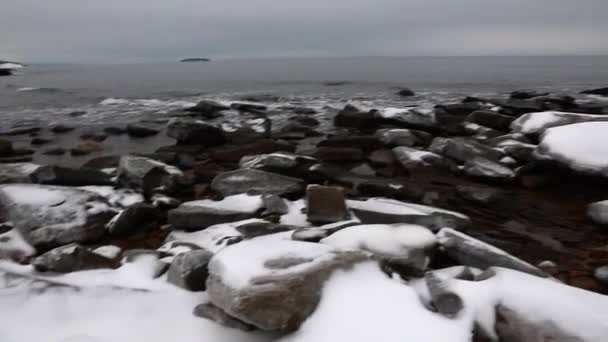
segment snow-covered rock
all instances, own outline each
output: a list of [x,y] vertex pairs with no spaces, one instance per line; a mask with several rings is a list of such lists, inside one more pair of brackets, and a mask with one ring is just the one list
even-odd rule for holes
[[116,214],[118,209],[107,202],[104,198],[93,192],[77,188],[23,184],[0,185],[0,210],[5,218],[11,221],[17,229],[21,231],[26,239],[35,246],[43,246],[52,247],[74,242],[88,242],[99,238],[105,233],[105,224]]
[[23,238],[22,234],[9,223],[0,224],[0,260],[3,259],[13,260],[19,262],[23,262],[28,258],[36,254],[36,250]]
[[169,211],[168,222],[177,229],[194,230],[201,230],[213,225],[244,220],[255,216],[257,211],[261,209],[263,205],[262,195],[254,195],[240,194],[227,197],[220,201],[201,200],[182,203],[178,208]]
[[401,146],[393,148],[393,153],[395,157],[404,168],[409,169],[415,168],[423,166],[429,166],[436,165],[441,162],[443,158],[437,154],[431,152],[420,150],[413,148],[405,146]]
[[294,331],[315,309],[321,298],[321,290],[326,280],[338,269],[350,268],[354,264],[367,259],[363,254],[352,252],[342,252],[326,245],[289,240],[278,240],[273,234],[242,242],[224,249],[213,257],[209,265],[210,274],[207,283],[207,290],[211,303],[220,308],[233,317],[264,330],[273,331]]
[[104,245],[106,246],[101,246],[92,250],[92,252],[112,260],[116,259],[120,257],[123,251],[120,247],[113,245]]
[[412,147],[416,145],[426,145],[431,139],[431,134],[424,132],[415,130],[403,129],[381,129],[376,131],[376,135],[378,139],[384,144],[391,147],[401,146],[405,146]]
[[190,144],[210,146],[222,145],[226,141],[222,129],[214,125],[198,120],[174,119],[168,123],[167,130],[167,135],[172,138],[176,139],[180,144]]
[[608,121],[608,116],[604,115],[598,115],[550,111],[544,112],[537,112],[525,114],[513,122],[511,125],[512,130],[517,133],[530,134],[541,134],[549,128],[563,126],[578,123],[604,121]]
[[586,122],[547,129],[541,138],[539,146],[536,152],[537,157],[543,159],[548,159],[562,164],[576,171],[608,177],[608,133],[608,122]]
[[75,186],[100,185],[112,185],[113,183],[111,176],[99,170],[86,168],[72,168],[57,166],[46,165],[38,168],[31,174],[31,178],[34,183],[52,185]]
[[179,287],[192,291],[204,291],[206,287],[206,282],[208,275],[208,271],[207,266],[213,254],[205,249],[199,249],[177,255],[173,260],[167,272],[167,281]]
[[37,271],[44,272],[66,273],[101,268],[111,268],[115,264],[113,260],[91,251],[77,244],[70,244],[56,248],[37,257],[32,260],[32,265]]
[[517,270],[541,277],[547,276],[540,269],[522,260],[517,258],[498,248],[460,232],[450,228],[443,228],[437,234],[440,250],[453,259],[464,265],[484,269],[491,267],[496,266]]
[[421,225],[434,230],[438,230],[444,227],[450,227],[459,228],[464,227],[470,224],[470,219],[465,215],[455,212],[434,207],[404,202],[383,198],[372,198],[364,201],[356,200],[348,200],[347,205],[354,213],[357,218],[364,224],[382,224],[405,223]]
[[463,172],[467,175],[473,177],[496,180],[509,180],[515,178],[515,173],[509,168],[505,166],[482,157],[475,157],[465,162],[463,169]]
[[122,187],[133,188],[142,191],[146,194],[150,194],[153,189],[170,184],[174,178],[182,175],[181,171],[175,167],[166,164],[149,158],[128,155],[121,157],[117,172],[118,182]]
[[224,196],[246,193],[267,194],[273,194],[280,195],[297,193],[303,191],[303,183],[301,179],[289,177],[278,174],[252,169],[241,169],[233,171],[225,172],[220,174],[214,178],[211,184],[211,188]]
[[608,200],[602,201],[589,204],[587,208],[587,212],[588,216],[592,219],[594,223],[604,225],[608,225]]
[[257,155],[245,156],[240,160],[239,165],[240,168],[247,168],[254,169],[286,175],[294,177],[301,177],[305,175],[310,167],[318,162],[315,158],[283,152],[274,152],[276,153]]
[[41,165],[30,163],[4,163],[0,165],[0,184],[17,183],[31,183],[32,181],[31,176]]
[[476,157],[482,157],[493,161],[497,161],[501,159],[503,154],[498,150],[471,139],[455,137],[457,138],[443,138],[439,137],[434,139],[429,149],[432,152],[454,160],[460,163],[465,163],[469,160]]

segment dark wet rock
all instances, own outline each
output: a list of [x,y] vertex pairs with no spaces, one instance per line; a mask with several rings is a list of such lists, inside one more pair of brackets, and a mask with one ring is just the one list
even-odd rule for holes
[[[414,129],[434,133],[440,132],[440,127],[433,114],[433,113],[423,111],[415,109],[411,109],[409,110],[405,110],[400,113],[387,115],[377,111],[374,112],[374,117],[377,123],[395,126],[401,128]],[[372,125],[370,128],[368,124],[368,129],[376,127]]]
[[368,155],[367,158],[371,165],[380,167],[384,167],[396,164],[397,160],[392,150],[384,149],[386,150],[377,150]]
[[516,99],[529,99],[542,96],[546,96],[550,94],[548,92],[544,92],[533,90],[517,90],[510,93],[510,97]]
[[304,126],[313,127],[317,126],[321,123],[316,118],[309,116],[302,115],[298,115],[289,119],[289,121],[297,123]]
[[509,131],[510,126],[515,118],[511,116],[503,115],[492,111],[484,110],[480,110],[474,112],[467,116],[466,121],[478,124],[482,126],[487,127],[501,131]]
[[106,199],[93,192],[71,187],[54,186],[27,184],[13,184],[0,186],[0,215],[13,223],[29,242],[38,247],[54,247],[74,242],[87,242],[94,241],[102,236],[105,231],[104,225],[117,213],[117,209],[109,204]]
[[68,115],[72,117],[78,117],[86,115],[88,113],[85,111],[72,111],[74,112],[70,112]]
[[334,125],[341,127],[350,127],[360,129],[369,129],[375,125],[375,117],[373,113],[367,112],[362,111],[354,106],[350,105],[346,105],[334,118]]
[[500,200],[503,196],[503,192],[498,189],[493,188],[484,186],[466,185],[461,185],[456,187],[457,193],[463,198],[470,201],[480,204],[489,204],[494,203]]
[[311,156],[321,161],[330,162],[359,162],[364,160],[365,158],[363,151],[357,148],[340,147],[336,147],[320,146],[306,153]]
[[38,127],[18,126],[19,127],[15,127],[4,130],[0,130],[0,136],[14,136],[31,134],[40,132],[42,127]]
[[412,147],[415,146],[426,146],[432,140],[432,136],[426,132],[416,130],[402,129],[381,129],[376,131],[376,135],[381,142],[389,147],[406,146]]
[[421,225],[434,230],[438,230],[444,227],[462,228],[470,225],[471,221],[466,215],[434,207],[391,200],[383,198],[373,198],[366,201],[359,201],[351,200],[347,201],[348,206],[354,213],[357,218],[364,224],[388,224],[405,223]]
[[406,88],[401,88],[397,93],[397,95],[404,97],[408,97],[415,96],[415,92],[410,89]]
[[322,224],[343,221],[349,217],[346,205],[344,188],[340,187],[332,187],[316,185],[309,185],[307,188],[307,217],[309,222],[316,224]]
[[174,167],[158,161],[143,157],[127,155],[120,158],[117,172],[118,184],[124,187],[136,189],[141,191],[145,194],[150,194],[152,190],[164,186],[169,185],[173,182],[175,178],[181,176],[182,172],[178,169]]
[[40,166],[36,164],[30,163],[5,163],[0,165],[0,184],[17,183],[31,183],[31,177],[32,173],[36,171]]
[[127,125],[126,130],[127,134],[132,137],[139,138],[150,137],[156,135],[160,132],[160,129],[155,128],[148,125],[140,124],[135,123],[137,124],[131,124]]
[[75,130],[75,127],[73,126],[68,125],[64,124],[58,124],[51,127],[51,131],[54,133],[59,134],[70,132]]
[[433,308],[437,310],[437,312],[449,318],[455,318],[464,308],[464,304],[462,298],[452,291],[451,292],[444,280],[432,272],[426,273],[424,278],[430,297]]
[[170,210],[168,214],[168,222],[177,229],[181,229],[191,231],[201,230],[214,225],[225,223],[240,221],[250,218],[255,217],[259,208],[238,208],[227,205],[221,209],[217,204],[210,201],[197,201],[193,202],[186,202],[182,204],[177,208]]
[[267,110],[267,106],[258,104],[246,103],[232,103],[230,106],[231,108],[241,112],[245,112],[257,114],[263,113]]
[[236,329],[248,332],[256,329],[253,326],[243,322],[225,313],[224,311],[210,303],[198,304],[194,309],[193,313],[195,316],[207,319],[218,324],[232,329]]
[[499,146],[507,155],[512,157],[516,160],[520,162],[525,163],[530,162],[534,160],[534,153],[538,147],[535,145],[516,142],[507,143],[499,144]]
[[250,94],[240,98],[241,101],[252,102],[277,102],[281,101],[281,97],[277,95],[271,94]]
[[[264,248],[254,249],[265,252],[265,259],[261,261],[260,271],[253,273],[248,283],[236,287],[229,281],[232,271],[225,258],[245,250],[244,258],[257,263],[260,257],[255,252],[247,251],[248,245],[259,243],[255,239],[230,246],[214,256],[209,265],[210,274],[207,283],[207,293],[212,304],[220,308],[229,315],[263,330],[287,332],[295,331],[316,308],[320,300],[323,285],[335,270],[350,269],[354,264],[368,260],[362,254],[333,251],[324,245],[295,241],[281,241],[276,252],[269,254]],[[317,248],[319,257],[305,259],[297,257],[297,252],[302,248]]]
[[376,136],[372,135],[352,135],[350,134],[346,136],[336,136],[320,141],[317,146],[320,147],[345,148],[356,148],[360,149],[364,151],[370,151],[378,149],[383,147],[381,142]]
[[34,183],[50,185],[78,186],[95,185],[111,185],[114,183],[108,174],[95,169],[83,168],[71,168],[59,166],[46,165],[38,168],[31,174],[31,178]]
[[395,158],[406,170],[413,169],[420,167],[433,166],[438,166],[443,163],[443,159],[440,155],[430,152],[416,149],[409,147],[403,146],[395,147],[392,151]]
[[517,142],[525,144],[530,144],[533,142],[523,134],[519,133],[511,133],[491,138],[484,141],[484,145],[485,144],[492,147],[497,147],[504,146],[505,143]]
[[421,188],[415,185],[403,185],[395,182],[385,181],[372,181],[374,180],[360,183],[357,188],[360,195],[368,197],[381,197],[390,198],[402,201],[419,201],[423,198],[424,194]]
[[449,115],[457,117],[463,118],[475,111],[483,109],[483,105],[478,102],[464,102],[462,103],[455,103],[443,105],[437,105],[435,108],[435,112],[436,114],[440,112]]
[[229,109],[229,107],[214,101],[208,100],[202,100],[196,105],[192,107],[185,109],[185,111],[197,114],[206,118],[215,118],[221,116],[221,112]]
[[106,127],[102,130],[106,133],[110,135],[121,135],[126,133],[127,131],[127,129],[122,127],[112,126],[108,127]]
[[604,88],[599,88],[581,91],[581,94],[595,95],[608,96],[608,87],[602,87]]
[[309,115],[316,114],[317,112],[315,109],[306,107],[296,107],[291,110],[296,114]]
[[83,156],[91,154],[91,153],[103,151],[103,147],[100,143],[92,141],[86,141],[79,144],[74,148],[70,149],[70,154],[73,156]]
[[84,247],[77,244],[70,244],[68,245],[56,248],[32,260],[32,264],[35,270],[42,272],[67,273],[94,269],[107,268],[111,268],[115,266],[114,261],[93,252]]
[[567,342],[585,342],[586,340],[579,336],[580,332],[573,332],[560,327],[559,322],[543,320],[531,320],[527,313],[519,313],[503,304],[496,305],[496,319],[495,328],[497,336],[501,342],[537,342],[544,341]]
[[12,69],[8,69],[2,68],[4,69],[0,69],[0,76],[11,76],[12,74]]
[[303,189],[303,183],[301,179],[289,177],[278,174],[252,169],[242,169],[223,173],[217,176],[211,183],[211,188],[224,196],[245,193],[287,195],[301,192]]
[[293,232],[292,237],[291,235],[292,240],[298,241],[313,242],[317,243],[336,232],[349,227],[353,226],[360,225],[360,223],[356,221],[343,221],[316,227],[312,227],[300,228]]
[[280,151],[293,152],[295,149],[291,144],[276,142],[269,139],[262,139],[250,144],[242,145],[228,145],[207,150],[209,155],[214,160],[220,162],[233,162],[238,163],[244,156],[252,155],[267,154]]
[[180,144],[190,144],[210,146],[222,145],[225,141],[224,134],[220,128],[214,125],[209,124],[202,121],[196,120],[175,119],[170,121],[167,128],[167,135],[172,138],[176,139]]
[[296,155],[291,153],[279,152],[275,153],[242,157],[239,163],[239,168],[246,168],[255,169],[296,177],[303,177],[307,175],[310,167],[318,163],[317,159],[306,156]]
[[592,203],[587,206],[587,214],[592,221],[597,224],[602,225],[608,225],[608,201],[601,201],[599,202]]
[[12,155],[13,151],[13,149],[12,142],[4,139],[0,139],[0,157],[7,157]]
[[204,291],[206,288],[206,283],[208,276],[208,264],[213,255],[214,254],[203,249],[199,249],[180,254],[174,257],[173,261],[167,272],[167,281],[172,284],[190,291]]
[[533,99],[509,99],[505,100],[495,101],[496,104],[502,107],[502,113],[507,115],[518,116],[528,113],[535,112],[539,112],[544,110],[543,104],[538,102]]
[[108,135],[104,133],[98,132],[87,132],[80,135],[80,139],[88,141],[98,142],[102,142],[106,140],[108,137]]
[[223,130],[223,134],[227,142],[234,144],[247,144],[262,139],[270,138],[272,127],[272,121],[268,118],[264,117],[255,118],[226,122],[221,125],[221,129]]
[[234,228],[246,238],[249,239],[256,237],[288,231],[292,231],[298,227],[290,225],[286,225],[262,220],[254,220],[251,222],[243,222]]
[[83,168],[103,169],[110,168],[117,168],[120,161],[121,156],[115,155],[108,155],[106,156],[102,156],[93,158],[89,160],[82,165]]
[[541,270],[534,266],[511,255],[504,251],[482,241],[450,228],[443,228],[437,235],[440,245],[440,250],[451,258],[464,265],[479,268],[483,270],[495,266],[512,269],[542,277],[547,277]]
[[144,203],[136,203],[124,209],[118,214],[107,224],[107,228],[110,234],[114,236],[128,236],[140,232],[148,231],[151,227],[161,216],[161,212],[155,205]]
[[455,137],[457,138],[435,138],[429,148],[430,151],[434,153],[439,154],[454,160],[460,163],[464,163],[476,157],[482,157],[492,161],[499,161],[503,156],[501,152],[471,139]]
[[501,181],[510,180],[515,177],[515,173],[509,168],[501,164],[482,157],[475,157],[465,162],[463,171],[466,175],[477,178],[494,180]]

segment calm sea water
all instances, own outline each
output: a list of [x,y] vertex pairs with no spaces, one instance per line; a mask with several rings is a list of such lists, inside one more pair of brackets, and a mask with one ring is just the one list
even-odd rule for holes
[[[456,100],[465,95],[495,95],[522,88],[546,89],[555,92],[576,92],[583,89],[608,85],[608,56],[588,56],[584,57],[419,57],[397,58],[359,58],[215,61],[208,63],[141,64],[131,65],[31,65],[18,75],[0,78],[0,118],[4,124],[29,119],[45,121],[61,121],[65,120],[97,123],[138,120],[143,115],[162,114],[169,110],[185,106],[202,98],[233,100],[245,94],[273,94],[282,96],[286,104],[319,106],[361,101],[374,106],[431,106],[435,103]],[[394,95],[395,90],[402,86],[410,87],[420,95],[415,98],[405,100]],[[68,112],[84,109],[89,114],[76,119],[69,117]]]

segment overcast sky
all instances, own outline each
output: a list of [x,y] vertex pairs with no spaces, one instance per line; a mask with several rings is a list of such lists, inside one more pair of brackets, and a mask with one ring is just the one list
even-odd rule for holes
[[315,57],[340,56],[479,55],[576,54],[608,54],[608,0],[213,0],[0,0],[0,58],[28,61],[136,62],[141,61],[159,62],[194,56],[217,58]]

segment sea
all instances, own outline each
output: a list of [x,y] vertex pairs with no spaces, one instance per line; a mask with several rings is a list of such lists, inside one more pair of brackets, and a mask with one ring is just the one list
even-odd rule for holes
[[[306,106],[322,110],[326,108],[339,108],[348,103],[358,104],[366,108],[432,107],[436,104],[459,101],[467,95],[496,97],[520,89],[532,89],[571,94],[590,88],[608,86],[608,56],[543,56],[487,57],[408,57],[394,58],[374,57],[244,60],[223,60],[195,63],[136,64],[30,64],[13,76],[0,77],[0,120],[4,127],[18,125],[26,121],[36,122],[43,125],[66,121],[78,125],[126,123],[165,117],[171,111],[192,105],[203,98],[221,101],[235,101],[251,95],[271,95],[279,100],[271,105],[289,106]],[[416,96],[407,98],[394,95],[402,86],[416,91]],[[76,117],[69,114],[77,111],[87,113]]]

